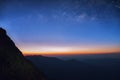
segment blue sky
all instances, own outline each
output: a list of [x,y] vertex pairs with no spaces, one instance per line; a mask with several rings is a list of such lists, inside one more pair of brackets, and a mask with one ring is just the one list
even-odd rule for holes
[[71,45],[78,46],[80,45],[103,46],[101,45],[110,47],[111,46],[116,47],[120,47],[120,4],[119,0],[68,0],[38,0],[10,0],[12,1],[6,0],[1,0],[1,4],[0,9],[1,12],[0,17],[0,25],[8,31],[8,33],[16,43],[19,46],[24,46],[28,45],[28,44],[32,46],[33,44],[46,45],[69,46]]

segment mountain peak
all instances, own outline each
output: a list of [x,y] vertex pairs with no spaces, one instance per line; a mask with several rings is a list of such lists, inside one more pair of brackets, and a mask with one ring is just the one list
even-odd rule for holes
[[0,36],[2,34],[6,34],[6,30],[0,27]]

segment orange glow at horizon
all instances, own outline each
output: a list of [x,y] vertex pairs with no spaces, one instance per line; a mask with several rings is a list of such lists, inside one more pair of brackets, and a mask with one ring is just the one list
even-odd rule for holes
[[25,55],[70,55],[85,54],[103,54],[107,53],[120,52],[120,48],[118,47],[105,47],[107,46],[101,47],[72,47],[58,46],[42,46],[40,47],[36,46],[31,47],[33,48],[29,47],[22,49],[21,50],[24,54]]

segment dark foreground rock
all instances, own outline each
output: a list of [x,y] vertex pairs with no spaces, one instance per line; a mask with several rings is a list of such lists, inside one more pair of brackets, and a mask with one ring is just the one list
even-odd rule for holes
[[29,60],[25,59],[25,57],[23,56],[21,51],[16,47],[14,43],[9,37],[4,29],[0,28],[0,80],[46,80],[46,78],[44,74],[32,64]]

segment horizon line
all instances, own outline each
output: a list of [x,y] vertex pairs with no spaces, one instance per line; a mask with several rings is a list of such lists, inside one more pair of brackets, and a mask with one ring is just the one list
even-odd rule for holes
[[93,55],[106,54],[120,54],[120,51],[116,52],[22,52],[24,56],[27,56],[32,55],[30,56],[34,55],[32,56],[37,55],[52,56],[63,56],[76,55]]

